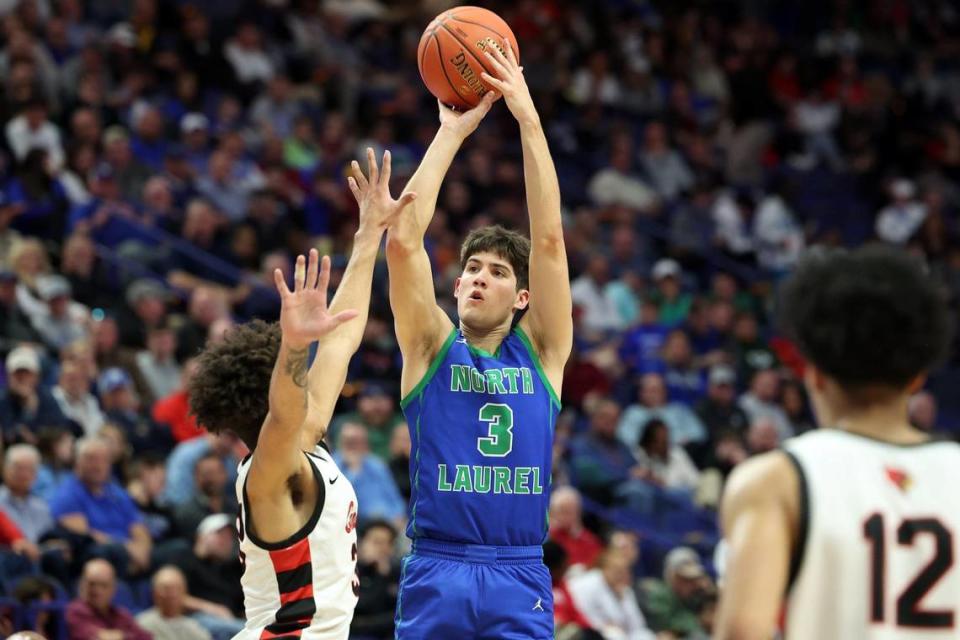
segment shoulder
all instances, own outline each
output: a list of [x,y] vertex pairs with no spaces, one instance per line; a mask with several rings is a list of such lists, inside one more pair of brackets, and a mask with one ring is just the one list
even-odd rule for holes
[[784,451],[773,451],[749,459],[737,466],[730,475],[723,499],[723,513],[725,518],[751,507],[776,506],[788,508],[795,507],[799,499],[800,477],[791,455]]

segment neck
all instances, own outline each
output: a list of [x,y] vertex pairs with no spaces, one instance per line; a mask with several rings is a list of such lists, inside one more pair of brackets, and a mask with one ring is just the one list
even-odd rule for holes
[[469,345],[475,348],[481,349],[489,353],[495,353],[498,348],[509,333],[512,322],[512,317],[509,321],[491,330],[483,332],[474,330],[461,322],[460,329],[466,340]]
[[839,408],[833,413],[831,423],[841,430],[896,444],[909,444],[923,442],[929,439],[928,435],[916,429],[909,423],[907,410],[908,398],[904,395],[887,402],[873,403],[862,406],[847,406]]

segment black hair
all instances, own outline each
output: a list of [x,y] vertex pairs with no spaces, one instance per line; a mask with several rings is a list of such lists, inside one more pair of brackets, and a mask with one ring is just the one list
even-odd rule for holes
[[781,290],[780,322],[788,337],[794,341],[803,355],[821,371],[832,378],[849,393],[858,393],[872,388],[903,389],[918,376],[934,367],[945,357],[952,338],[953,326],[944,295],[932,279],[927,276],[918,260],[902,251],[879,245],[871,245],[852,251],[812,251],[798,266]]
[[198,358],[198,370],[189,383],[188,394],[191,413],[196,416],[198,424],[212,433],[233,432],[252,450],[256,445],[260,430],[268,412],[268,390],[274,366],[279,353],[281,334],[278,324],[254,320],[229,330],[222,343],[207,346]]
[[398,535],[396,528],[387,520],[382,518],[373,518],[368,520],[360,527],[359,536],[361,540],[366,537],[367,534],[373,530],[379,528],[387,530],[390,534],[391,542],[395,542]]
[[645,449],[652,443],[654,435],[658,429],[669,430],[666,424],[661,418],[652,418],[645,423],[639,441],[639,447]]

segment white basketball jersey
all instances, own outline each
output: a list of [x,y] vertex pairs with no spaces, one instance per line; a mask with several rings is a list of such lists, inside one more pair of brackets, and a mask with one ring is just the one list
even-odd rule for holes
[[933,640],[960,638],[960,567],[955,566],[960,547],[960,446],[951,442],[933,442],[915,445],[896,445],[833,429],[821,429],[787,441],[784,447],[798,465],[801,476],[801,519],[800,544],[792,568],[795,578],[788,594],[785,625],[786,639]]
[[247,621],[244,629],[234,640],[275,639],[346,640],[358,597],[359,583],[355,572],[357,553],[357,499],[351,483],[341,473],[328,451],[318,446],[313,453],[305,453],[313,469],[319,489],[316,509],[303,528],[287,540],[273,544],[265,543],[251,534],[249,523],[249,501],[244,490],[251,460],[249,456],[239,466],[236,487],[238,502],[241,506],[238,528],[241,554],[244,564],[242,583]]

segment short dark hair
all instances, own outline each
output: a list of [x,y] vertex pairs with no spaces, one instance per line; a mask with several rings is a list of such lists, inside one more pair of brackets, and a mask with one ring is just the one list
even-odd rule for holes
[[918,376],[934,367],[945,357],[952,338],[953,328],[944,295],[932,279],[926,276],[920,261],[904,252],[879,245],[872,245],[852,251],[811,251],[781,288],[780,324],[805,357],[849,392],[869,391],[873,386],[901,390]]
[[506,260],[510,265],[516,276],[518,290],[528,288],[528,281],[530,246],[530,239],[515,231],[509,230],[499,225],[479,227],[471,231],[461,245],[460,262],[461,271],[465,268],[468,260],[477,253],[490,252]]
[[233,432],[251,449],[255,447],[261,427],[268,412],[268,393],[271,376],[279,351],[281,336],[279,324],[255,320],[229,330],[221,344],[208,345],[198,357],[198,369],[187,388],[191,413],[195,416],[199,425],[212,433]]
[[362,541],[371,531],[378,528],[387,530],[389,533],[391,538],[391,542],[395,542],[398,535],[396,528],[387,520],[382,518],[373,518],[364,523],[359,532],[359,536]]

